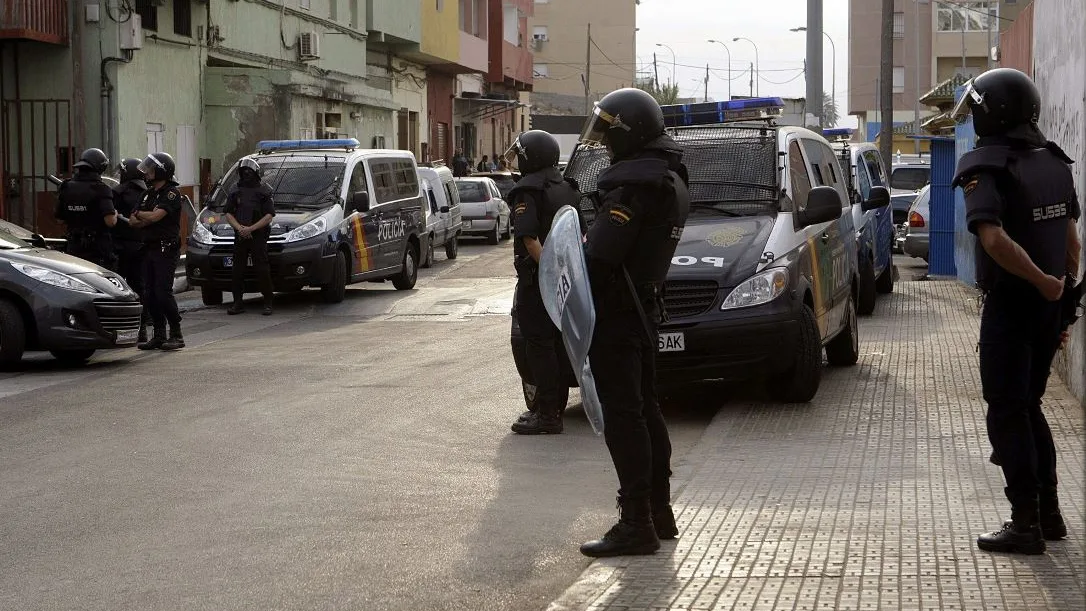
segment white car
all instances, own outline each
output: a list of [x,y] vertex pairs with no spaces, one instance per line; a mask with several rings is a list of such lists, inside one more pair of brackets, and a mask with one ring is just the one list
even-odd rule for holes
[[456,185],[461,204],[463,223],[463,236],[486,236],[490,245],[498,244],[500,240],[511,238],[512,231],[509,207],[502,197],[495,181],[485,177],[467,177],[455,179]]
[[423,214],[425,221],[425,233],[423,237],[423,252],[420,266],[426,268],[433,266],[435,248],[444,247],[448,259],[455,259],[458,251],[458,241],[462,231],[462,212],[458,193],[452,172],[446,167],[438,166],[433,168],[425,167],[417,168],[424,197]]

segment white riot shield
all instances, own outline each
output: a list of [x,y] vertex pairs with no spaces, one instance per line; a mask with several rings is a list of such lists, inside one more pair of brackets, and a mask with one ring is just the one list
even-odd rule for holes
[[545,307],[551,319],[562,332],[563,342],[581,390],[582,403],[590,424],[597,435],[602,435],[604,428],[603,415],[588,357],[595,325],[595,311],[589,281],[578,214],[575,209],[568,205],[562,207],[555,216],[541,256],[538,275],[539,287]]

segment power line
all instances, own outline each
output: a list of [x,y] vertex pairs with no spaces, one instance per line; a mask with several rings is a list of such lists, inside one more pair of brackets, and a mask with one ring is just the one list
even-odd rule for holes
[[[933,0],[935,3],[943,6],[952,7],[988,16],[990,14],[985,10],[978,9],[960,3],[947,0]],[[990,16],[1003,21],[1013,22],[1015,19],[1006,17],[996,14],[991,14]]]
[[589,39],[592,44],[600,53],[606,60],[619,69],[623,69],[623,66],[621,66],[612,60],[604,51],[595,41],[594,39]]

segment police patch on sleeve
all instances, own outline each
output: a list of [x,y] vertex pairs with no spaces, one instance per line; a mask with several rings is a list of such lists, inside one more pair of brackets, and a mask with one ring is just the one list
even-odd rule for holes
[[527,212],[528,208],[527,204],[523,202],[516,204],[514,209],[514,213],[518,216],[523,214]]
[[613,205],[608,212],[608,217],[611,223],[617,226],[623,226],[632,220],[634,212],[628,207],[620,204],[618,205]]
[[979,178],[975,176],[965,181],[963,188],[963,192],[965,196],[970,195],[976,188],[978,184]]
[[169,191],[166,197],[170,200],[175,200],[177,196],[176,192],[172,191]]

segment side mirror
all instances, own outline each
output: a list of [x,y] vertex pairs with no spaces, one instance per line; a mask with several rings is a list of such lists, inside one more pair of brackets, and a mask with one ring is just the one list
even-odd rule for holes
[[353,209],[359,212],[367,212],[370,208],[370,203],[368,191],[359,191],[352,194],[350,200],[350,204]]
[[862,203],[862,211],[868,211],[888,206],[891,201],[889,190],[883,186],[873,186],[869,194],[869,198]]
[[446,213],[450,212],[450,207],[448,206],[441,206],[439,210],[442,213]]
[[809,193],[806,209],[796,213],[797,222],[799,227],[805,227],[839,219],[842,211],[842,204],[839,194],[833,187],[825,186],[813,187]]

